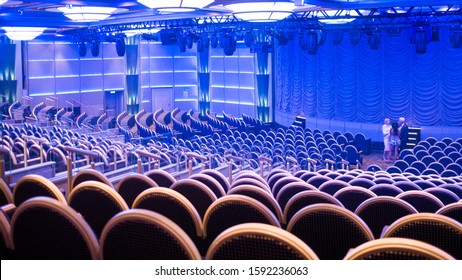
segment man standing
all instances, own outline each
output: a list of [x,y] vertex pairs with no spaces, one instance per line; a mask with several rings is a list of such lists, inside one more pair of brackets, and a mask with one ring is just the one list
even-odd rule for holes
[[399,136],[401,143],[400,147],[400,151],[407,148],[408,136],[408,130],[409,132],[408,126],[405,122],[405,118],[404,117],[400,117],[398,121],[399,129]]

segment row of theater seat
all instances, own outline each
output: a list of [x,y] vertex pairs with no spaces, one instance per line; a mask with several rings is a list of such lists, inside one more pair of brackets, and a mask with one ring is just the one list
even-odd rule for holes
[[412,149],[405,149],[400,152],[400,159],[394,162],[394,166],[390,167],[387,171],[393,173],[409,172],[418,175],[438,174],[444,177],[450,177],[462,175],[462,138],[457,139],[455,141],[449,138],[445,138],[438,142],[434,137],[430,137],[421,141]]
[[[112,220],[125,221],[121,216],[131,216],[129,208],[141,208],[157,212],[174,222],[187,235],[201,255],[210,255],[226,230],[235,225],[255,222],[285,229],[285,235],[295,236],[302,241],[321,259],[341,259],[347,254],[348,250],[380,237],[410,237],[436,246],[458,259],[462,258],[460,243],[462,236],[462,227],[460,223],[462,203],[456,202],[440,208],[437,213],[418,213],[411,203],[399,196],[412,193],[417,191],[404,191],[396,198],[384,195],[376,196],[364,186],[357,187],[354,181],[373,177],[411,183],[410,174],[393,176],[385,172],[371,173],[358,170],[341,172],[324,170],[319,173],[304,171],[292,175],[283,170],[274,169],[265,179],[250,171],[239,172],[230,185],[218,171],[206,170],[185,180],[176,181],[161,170],[156,170],[144,175],[131,175],[118,184],[116,192],[102,174],[92,171],[84,171],[76,176],[73,182],[74,188],[66,201],[57,190],[37,192],[39,188],[53,189],[52,185],[43,178],[26,177],[19,181],[14,191],[14,201],[20,208],[31,196],[56,194],[56,199],[65,205],[67,201],[71,207],[82,215],[102,244],[107,240],[107,236],[114,226]],[[142,239],[141,234],[131,241],[133,247],[141,250],[139,255],[123,244],[111,243],[114,255],[107,254],[106,258],[168,258],[166,252],[164,257],[151,255],[138,247],[154,241]],[[350,208],[356,198],[365,193],[373,195],[358,206],[354,212]],[[340,193],[351,190],[356,194],[345,200],[340,200]],[[129,226],[117,233],[118,237],[132,234]],[[400,228],[403,224],[414,229],[403,234]],[[288,205],[295,205],[291,217],[287,218]],[[454,187],[459,185],[461,178],[452,178]],[[134,216],[147,216],[141,220],[149,217],[138,211],[132,211]],[[347,183],[340,178],[355,177]],[[317,177],[331,179],[322,183]],[[286,200],[282,199],[281,193],[286,193]],[[383,227],[390,225],[382,234]],[[223,258],[232,257],[224,253]],[[248,252],[247,258],[255,253]],[[287,200],[286,206],[280,204]],[[302,181],[308,177],[308,182]],[[331,180],[335,176],[338,180]]]
[[[52,161],[56,163],[55,168],[56,174],[66,170],[66,157],[68,154],[65,147],[72,147],[95,152],[100,156],[94,159],[96,162],[103,161],[106,170],[115,168],[111,165],[115,158],[118,163],[125,160],[125,155],[126,150],[132,150],[133,146],[129,143],[126,144],[101,137],[89,135],[58,127],[51,127],[49,130],[26,123],[23,128],[14,127],[6,124],[2,124],[2,137],[0,145],[10,152],[4,158],[6,170],[13,170],[24,166],[23,162],[26,158],[29,166],[43,162]],[[86,161],[78,154],[75,159],[81,160],[77,167],[85,165]],[[35,138],[24,138],[32,135]],[[136,158],[130,163],[136,162]],[[40,141],[35,140],[40,138]],[[43,153],[40,152],[43,148]]]

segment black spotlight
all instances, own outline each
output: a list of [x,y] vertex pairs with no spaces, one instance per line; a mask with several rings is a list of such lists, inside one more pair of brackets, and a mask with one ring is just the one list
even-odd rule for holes
[[187,45],[188,49],[192,49],[194,41],[192,37],[192,35],[189,35],[186,40],[187,40]]
[[202,35],[202,42],[204,49],[209,49],[210,43],[210,38],[208,36],[204,35],[203,37]]
[[370,35],[369,34],[368,43],[369,45],[372,50],[377,50],[380,44],[380,37],[378,33],[374,33]]
[[85,43],[86,42],[81,42],[79,46],[79,54],[81,57],[85,57],[87,53],[87,47]]
[[251,47],[253,45],[254,37],[251,31],[247,31],[244,36],[244,40],[246,47]]
[[350,41],[352,45],[357,45],[359,42],[361,38],[361,32],[356,30],[355,31],[351,31],[350,34]]
[[322,30],[321,29],[319,34],[318,32],[318,37],[320,37],[319,42],[318,40],[318,45],[321,45],[319,46],[323,45],[327,38],[327,32],[326,32]]
[[276,35],[277,41],[278,39],[278,44],[281,46],[287,45],[291,38],[291,35],[289,34],[285,34],[281,32],[278,32]]
[[178,43],[180,48],[180,52],[182,52],[182,53],[186,52],[187,43],[187,39],[185,37],[181,37],[181,38]]
[[235,37],[233,33],[229,34],[223,34],[222,39],[222,44],[224,52],[226,56],[231,56],[234,54],[237,45]]
[[97,57],[99,54],[100,48],[98,40],[97,41],[96,39],[91,42],[91,53],[93,57]]
[[125,43],[124,38],[118,38],[116,41],[115,46],[116,44],[116,51],[119,57],[120,57],[124,56],[126,51],[126,47]]
[[428,34],[426,30],[416,30],[414,34],[416,49],[416,53],[418,54],[422,54],[426,53],[427,45],[427,38]]
[[204,45],[202,41],[203,39],[201,38],[196,42],[197,46],[197,52],[203,52],[204,50]]
[[218,38],[216,34],[213,34],[210,39],[210,43],[212,48],[217,48],[218,46]]
[[462,46],[462,31],[452,31],[450,37],[450,42],[453,48],[461,48]]
[[424,54],[425,53],[427,48],[427,44],[431,41],[432,35],[432,30],[430,26],[426,25],[419,25],[421,26],[416,26],[411,28],[411,32],[410,37],[411,43],[416,45],[416,53],[420,54]]
[[437,27],[433,27],[431,33],[432,31],[431,36],[431,40],[429,41],[434,42],[439,41],[439,31]]
[[307,50],[309,54],[314,55],[317,53],[318,45],[318,34],[317,32],[312,30],[313,31],[305,31],[300,37],[300,42],[299,40],[300,45],[303,50]]
[[332,40],[334,45],[340,45],[342,41],[343,37],[343,32],[341,30],[337,30],[333,32],[332,36]]

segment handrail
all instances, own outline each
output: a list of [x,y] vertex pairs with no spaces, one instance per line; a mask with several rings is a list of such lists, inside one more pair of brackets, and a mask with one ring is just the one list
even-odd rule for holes
[[[185,155],[189,158],[194,158],[198,159],[202,161],[202,170],[204,170],[205,169],[205,165],[208,159],[208,158],[202,155],[200,155],[194,152],[186,152]],[[193,175],[192,174],[192,162],[194,162],[190,159],[188,162],[188,166],[189,176]],[[211,164],[211,161],[210,162]]]
[[316,165],[318,161],[314,159],[308,158],[307,157],[308,165],[308,171],[310,170],[310,166],[312,163],[313,167],[315,173],[316,171]]
[[234,161],[245,161],[245,159],[241,157],[235,156],[231,154],[229,154],[225,156],[228,157],[228,158],[233,160]]
[[267,163],[269,170],[271,170],[272,161],[273,160],[263,155],[260,155],[258,158],[258,159],[260,163],[260,174],[263,178],[264,174],[264,163]]
[[323,160],[325,161],[326,165],[326,169],[329,169],[329,163],[331,166],[331,170],[332,170],[334,169],[335,161],[328,159]]
[[136,150],[135,152],[139,157],[137,163],[138,169],[138,173],[140,174],[144,173],[142,171],[142,164],[141,157],[143,157],[143,156],[148,158],[148,165],[149,167],[151,163],[151,159],[154,159],[155,161],[154,169],[157,169],[158,162],[162,159],[161,156],[157,155],[147,151],[141,150]]
[[25,140],[31,140],[36,141],[40,143],[48,142],[48,139],[44,138],[40,138],[28,135],[23,134],[21,137]]
[[161,156],[157,155],[153,153],[142,150],[137,150],[134,152],[140,156],[142,156],[153,159],[161,161],[160,160],[162,159]]
[[186,152],[186,156],[193,158],[194,158],[198,159],[202,161],[207,161],[208,158],[204,156],[198,154],[194,152]]
[[291,156],[287,156],[286,159],[286,167],[287,171],[290,171],[290,163],[294,164],[293,165],[293,171],[294,175],[297,169],[298,162],[295,158]]
[[272,163],[272,159],[269,158],[263,155],[261,155],[258,157],[259,161],[267,162],[268,163]]
[[3,157],[3,155],[7,155],[11,152],[7,149],[2,147],[0,147],[0,178],[5,179],[5,165]]
[[72,167],[71,158],[70,156],[73,155],[74,165],[76,162],[75,155],[78,154],[86,156],[88,156],[91,161],[90,163],[91,169],[95,169],[95,164],[93,160],[95,158],[100,156],[97,152],[85,150],[73,147],[65,146],[64,149],[65,151],[69,152],[70,155],[66,157],[67,166],[68,178],[68,188],[67,195],[69,195],[71,191],[72,173]]
[[98,153],[91,151],[81,149],[73,147],[65,146],[64,149],[68,152],[82,155],[87,156],[93,158],[98,157],[99,155]]
[[93,146],[93,144],[91,142],[84,140],[76,138],[72,138],[71,141],[75,143],[79,142],[88,146]]
[[[43,161],[43,143],[48,143],[48,139],[44,138],[40,138],[28,135],[23,134],[22,137],[24,140],[28,140],[37,141],[40,145],[40,162],[42,165]],[[24,163],[24,167],[27,167],[27,142],[24,142]]]

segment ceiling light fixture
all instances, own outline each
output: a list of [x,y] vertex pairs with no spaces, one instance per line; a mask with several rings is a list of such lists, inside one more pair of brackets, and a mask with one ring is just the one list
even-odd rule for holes
[[160,32],[161,29],[159,28],[154,28],[150,29],[140,29],[126,30],[122,32],[128,37],[132,37],[136,35],[145,34],[155,34],[159,32]]
[[104,20],[111,16],[113,12],[117,11],[117,8],[107,7],[103,7],[89,6],[85,7],[81,6],[76,6],[68,5],[70,6],[56,8],[60,11],[68,18],[74,21],[85,22],[92,22]]
[[257,22],[272,22],[284,19],[292,14],[295,7],[294,2],[246,2],[244,3],[239,3],[235,4],[225,5],[226,8],[232,11],[233,15],[241,19],[246,21]]
[[339,19],[319,19],[319,22],[321,22],[325,24],[346,24],[351,22],[355,20],[355,18],[341,18]]
[[2,27],[6,32],[6,36],[10,39],[16,41],[27,41],[32,40],[41,35],[46,28],[38,27]]
[[185,12],[189,12],[204,8],[205,7],[214,2],[214,0],[156,0],[138,0],[138,4],[139,3],[152,9],[156,9],[160,12],[169,13]]

